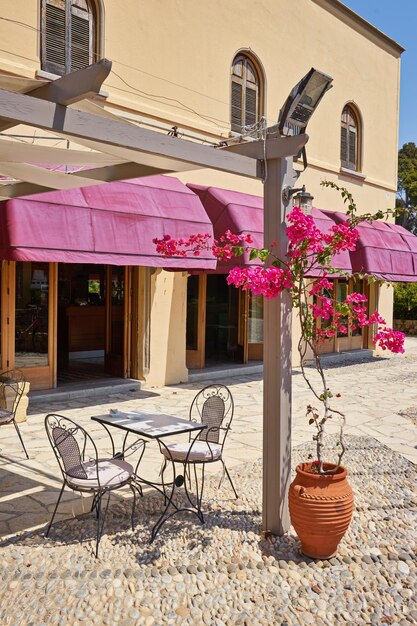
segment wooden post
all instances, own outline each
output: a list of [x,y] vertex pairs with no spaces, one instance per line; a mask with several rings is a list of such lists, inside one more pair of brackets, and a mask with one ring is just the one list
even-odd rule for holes
[[[288,530],[290,525],[287,502],[291,465],[291,319],[292,315],[290,294],[286,292],[277,298],[265,301],[264,306],[264,406],[263,431],[263,530],[280,536]],[[287,247],[285,216],[285,208],[282,201],[282,190],[285,185],[294,186],[294,172],[291,158],[268,159],[266,165],[264,191],[264,246],[269,247],[275,240],[278,245],[279,256],[284,259]]]

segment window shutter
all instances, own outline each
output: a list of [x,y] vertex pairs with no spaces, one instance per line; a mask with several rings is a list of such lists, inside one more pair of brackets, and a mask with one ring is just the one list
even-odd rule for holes
[[242,124],[242,85],[238,82],[232,80],[231,108],[231,127],[233,131],[241,132]]
[[86,67],[92,63],[92,44],[90,14],[85,11],[74,6],[72,6],[71,15],[71,31],[70,35],[71,39],[71,44],[70,71],[74,71]]
[[356,149],[356,131],[350,128],[349,129],[349,168],[353,170],[357,170]]
[[246,87],[245,100],[245,126],[251,126],[257,123],[257,103],[258,97],[257,90],[250,87]]
[[346,126],[342,125],[341,128],[341,161],[342,167],[349,167],[348,164],[348,153],[347,134],[347,130]]
[[44,17],[43,61],[43,69],[52,73],[61,75],[65,74],[65,59],[66,37],[65,2],[55,0],[54,3],[50,1],[46,3]]

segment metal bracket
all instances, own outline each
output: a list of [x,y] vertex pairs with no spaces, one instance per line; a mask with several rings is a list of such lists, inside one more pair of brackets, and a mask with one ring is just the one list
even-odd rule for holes
[[304,184],[301,188],[293,188],[289,186],[285,186],[282,191],[282,198],[283,202],[287,204],[290,200],[291,197],[296,193],[300,191],[305,192],[306,189]]

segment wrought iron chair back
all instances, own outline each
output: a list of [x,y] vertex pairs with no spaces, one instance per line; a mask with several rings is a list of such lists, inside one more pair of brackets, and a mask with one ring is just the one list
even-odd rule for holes
[[15,369],[13,370],[9,370],[0,373],[0,408],[10,410],[15,416],[24,391],[25,383],[25,378],[23,374],[20,370]]
[[212,384],[204,388],[197,394],[192,403],[190,409],[190,419],[194,421],[200,421],[208,427],[199,435],[199,439],[213,443],[219,444],[223,447],[233,418],[234,410],[234,402],[230,391],[225,385],[219,384]]
[[13,424],[18,435],[27,459],[29,458],[23,439],[16,421],[16,414],[25,389],[25,378],[22,372],[16,369],[4,371],[0,373],[0,426],[11,423]]
[[[48,437],[63,475],[64,481],[68,482],[68,478],[81,478],[86,480],[97,481],[100,489],[100,479],[98,469],[98,461],[99,461],[97,448],[92,438],[87,431],[78,424],[69,418],[55,414],[48,414],[45,419],[45,426]],[[96,470],[95,475],[89,478],[82,464],[87,460],[95,462]],[[87,450],[89,454],[86,459]]]

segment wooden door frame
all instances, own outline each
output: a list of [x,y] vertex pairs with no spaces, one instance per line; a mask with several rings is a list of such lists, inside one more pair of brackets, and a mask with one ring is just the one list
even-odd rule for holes
[[249,356],[248,339],[248,331],[249,309],[249,293],[239,288],[238,301],[238,353],[242,363],[247,364]]
[[198,298],[197,321],[197,349],[191,350],[186,348],[186,365],[188,369],[203,369],[205,366],[205,349],[206,327],[206,306],[207,284],[207,274],[200,274],[198,277]]
[[131,334],[132,312],[132,268],[128,266],[125,266],[125,274],[124,278],[125,282],[125,291],[124,314],[124,338],[123,361],[123,372],[124,378],[130,377],[131,367]]
[[1,262],[1,270],[2,274],[1,281],[1,317],[0,321],[1,327],[1,339],[2,343],[1,350],[1,357],[0,364],[1,372],[11,368],[10,363],[11,358],[10,355],[11,333],[10,328],[10,321],[12,317],[10,309],[10,285],[11,281],[10,276],[11,273],[10,266],[11,261],[3,260]]

